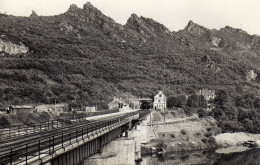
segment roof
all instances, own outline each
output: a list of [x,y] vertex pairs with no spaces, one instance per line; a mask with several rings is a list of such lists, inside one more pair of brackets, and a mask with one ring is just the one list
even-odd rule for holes
[[18,109],[33,109],[34,107],[35,106],[27,105],[11,105],[10,107]]
[[154,99],[148,98],[140,98],[136,100],[140,101],[152,101]]
[[201,91],[200,89],[199,94],[206,95],[215,95],[215,91],[214,90],[210,90],[204,89],[202,90]]
[[58,104],[44,104],[36,106],[36,108],[52,108],[57,107],[55,108],[61,107],[65,107],[69,105],[65,103],[60,103]]
[[160,92],[154,96],[157,97],[159,97],[159,94],[162,94],[162,97],[166,97],[163,93],[162,91],[158,91]]
[[128,104],[116,98],[114,98],[114,100],[107,105],[116,104],[120,104],[118,103],[122,104],[120,103],[124,104]]

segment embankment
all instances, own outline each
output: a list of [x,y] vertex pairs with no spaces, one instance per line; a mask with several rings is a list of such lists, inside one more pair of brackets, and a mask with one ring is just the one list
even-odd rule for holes
[[142,153],[149,153],[156,149],[161,148],[165,151],[169,152],[182,151],[198,150],[199,149],[212,148],[217,146],[212,136],[219,134],[221,130],[218,128],[214,119],[210,117],[205,118],[201,119],[195,115],[190,117],[181,117],[177,118],[172,116],[172,111],[165,115],[165,122],[159,119],[164,118],[161,113],[156,111],[152,113],[152,122],[151,120],[152,125],[146,128],[149,130],[147,131],[149,139],[146,143],[142,144]]

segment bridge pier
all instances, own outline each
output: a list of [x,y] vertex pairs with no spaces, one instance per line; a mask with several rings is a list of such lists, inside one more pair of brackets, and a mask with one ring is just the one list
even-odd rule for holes
[[132,128],[132,121],[130,121],[128,125],[128,129],[131,130]]

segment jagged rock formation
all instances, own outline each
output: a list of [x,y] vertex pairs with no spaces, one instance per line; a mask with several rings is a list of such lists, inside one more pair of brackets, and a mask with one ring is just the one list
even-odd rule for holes
[[[0,72],[0,79],[3,83],[0,89],[2,103],[17,102],[22,98],[30,102],[52,103],[55,99],[61,102],[77,101],[81,104],[93,104],[98,100],[103,105],[107,105],[108,100],[121,93],[128,93],[142,97],[149,96],[155,93],[160,88],[164,89],[166,81],[169,95],[177,93],[187,93],[210,86],[214,89],[223,87],[232,90],[233,86],[246,85],[248,90],[259,91],[259,81],[246,81],[245,76],[245,71],[252,70],[256,73],[260,72],[259,66],[260,60],[260,37],[256,35],[252,36],[241,30],[228,27],[218,30],[211,30],[190,21],[184,29],[177,32],[172,32],[163,25],[152,19],[132,14],[125,25],[118,24],[112,19],[106,16],[99,10],[88,2],[82,9],[73,4],[64,14],[53,16],[15,17],[4,14],[0,15],[0,35],[6,35],[1,40],[1,51],[11,54],[27,53],[27,56],[19,58],[8,57],[0,59],[0,67],[5,72]],[[29,93],[26,91],[34,91]]]
[[126,27],[143,35],[144,35],[149,38],[158,37],[167,34],[171,33],[165,26],[154,21],[154,20],[142,17],[138,17],[136,14],[132,14],[130,18],[127,20]]
[[185,30],[192,34],[192,35],[197,36],[201,36],[208,32],[208,29],[205,28],[197,24],[192,21],[189,21],[188,25],[185,27]]
[[37,17],[38,15],[37,14],[33,9],[32,12],[30,15],[30,17]]

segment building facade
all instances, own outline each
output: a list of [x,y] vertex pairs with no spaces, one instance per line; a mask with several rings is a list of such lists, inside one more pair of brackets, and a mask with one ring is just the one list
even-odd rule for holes
[[212,100],[216,97],[215,90],[201,89],[203,90],[199,90],[197,93],[197,95],[201,95],[204,96],[205,100],[207,101]]
[[86,112],[96,112],[96,107],[95,106],[89,107],[86,106],[86,108],[85,106],[83,110]]
[[163,93],[162,91],[158,91],[160,92],[158,94],[154,96],[154,101],[153,105],[155,110],[159,110],[166,109],[166,97]]
[[10,114],[16,114],[20,112],[34,112],[35,110],[34,106],[28,105],[11,105],[13,106],[6,107],[6,112]]
[[120,99],[116,98],[114,98],[114,100],[108,104],[109,110],[113,110],[126,111],[131,110],[131,109],[128,103],[125,102]]
[[57,104],[45,104],[39,105],[35,107],[36,112],[63,112],[68,111],[69,107],[68,108],[68,104],[64,103],[59,103]]

